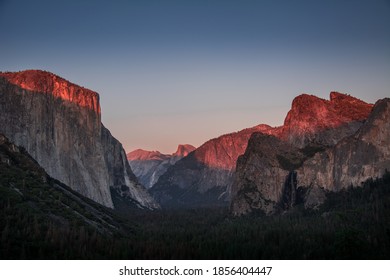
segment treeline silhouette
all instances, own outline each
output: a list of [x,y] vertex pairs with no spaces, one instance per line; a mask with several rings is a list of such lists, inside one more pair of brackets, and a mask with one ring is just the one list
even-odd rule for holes
[[386,173],[381,179],[367,181],[363,187],[347,189],[338,193],[328,193],[326,202],[319,211],[306,211],[301,204],[281,215],[267,216],[258,213],[244,217],[232,217],[227,208],[173,210],[169,211],[131,211],[125,214],[115,212],[80,196],[51,178],[45,178],[43,171],[35,166],[31,160],[22,156],[11,158],[13,164],[0,160],[0,259],[7,259],[390,259],[390,173]]

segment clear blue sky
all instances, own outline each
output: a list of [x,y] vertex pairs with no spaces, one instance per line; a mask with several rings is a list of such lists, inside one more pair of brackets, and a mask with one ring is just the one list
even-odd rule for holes
[[310,93],[325,98],[334,90],[348,93],[370,102],[390,95],[390,1],[329,0],[286,1],[270,0],[205,1],[168,0],[108,1],[37,1],[0,0],[0,71],[15,71],[29,69],[41,69],[53,72],[71,81],[101,93],[103,122],[122,143],[127,151],[140,148],[172,153],[180,142],[198,146],[210,138],[262,123],[281,125],[293,99],[297,94]]

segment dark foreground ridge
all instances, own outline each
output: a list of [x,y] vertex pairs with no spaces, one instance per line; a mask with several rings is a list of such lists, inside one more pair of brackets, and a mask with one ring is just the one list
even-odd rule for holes
[[102,254],[98,251],[90,251],[95,245],[98,250],[100,244],[107,244],[115,237],[131,233],[130,229],[124,226],[123,222],[112,210],[81,195],[62,183],[50,177],[24,149],[9,142],[5,136],[0,134],[0,226],[1,236],[0,259],[36,259],[81,258],[99,257],[104,258],[107,254]]

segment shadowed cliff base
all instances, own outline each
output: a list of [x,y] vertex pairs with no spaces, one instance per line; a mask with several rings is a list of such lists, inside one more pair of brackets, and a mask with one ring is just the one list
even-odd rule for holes
[[[187,157],[182,159],[178,166],[172,166],[168,168],[167,172],[160,177],[157,184],[149,190],[156,201],[160,204],[162,208],[168,209],[173,208],[179,209],[192,208],[210,208],[223,206],[227,207],[229,203],[226,184],[233,175],[233,171],[209,167],[200,162],[195,160],[192,154]],[[172,177],[171,172],[182,175],[178,177]],[[198,176],[198,173],[202,173],[202,176]]]
[[210,208],[227,207],[229,203],[224,195],[226,191],[226,187],[221,187],[215,186],[214,188],[207,190],[203,193],[199,193],[197,189],[182,189],[179,187],[170,185],[169,189],[153,190],[152,195],[161,206],[162,208],[167,209],[175,209],[180,212],[183,209]]

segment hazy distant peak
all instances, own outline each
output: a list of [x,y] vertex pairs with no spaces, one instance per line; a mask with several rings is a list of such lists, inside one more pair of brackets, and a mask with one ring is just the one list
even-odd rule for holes
[[177,149],[175,153],[172,154],[172,156],[184,157],[188,155],[191,152],[196,149],[195,147],[189,144],[179,144]]
[[131,161],[138,160],[162,160],[169,156],[163,154],[158,151],[149,151],[141,149],[137,149],[127,154],[127,159]]

